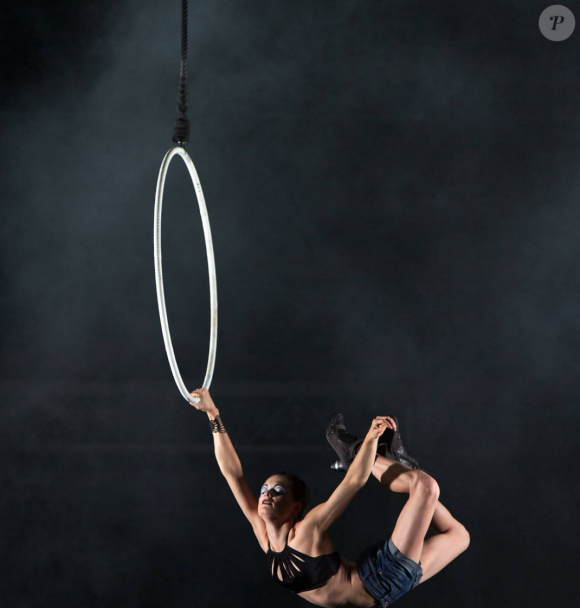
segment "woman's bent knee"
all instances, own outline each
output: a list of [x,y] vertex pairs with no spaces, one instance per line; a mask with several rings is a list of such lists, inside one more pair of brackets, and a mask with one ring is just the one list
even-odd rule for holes
[[437,500],[439,498],[440,492],[439,485],[435,479],[423,471],[417,470],[413,472],[414,478],[414,488],[424,494]]
[[457,534],[459,535],[459,541],[461,544],[463,552],[469,547],[470,543],[470,535],[466,528],[460,523],[457,530]]

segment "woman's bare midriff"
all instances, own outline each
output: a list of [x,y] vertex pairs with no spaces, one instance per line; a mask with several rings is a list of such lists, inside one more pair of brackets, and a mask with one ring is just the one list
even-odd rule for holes
[[347,559],[341,555],[341,564],[338,571],[327,581],[325,585],[316,589],[299,593],[300,596],[312,603],[327,608],[372,608],[376,603],[376,601],[363,584],[360,578],[355,562]]
[[[341,556],[341,563],[337,572],[321,587],[311,590],[298,593],[298,595],[313,604],[327,608],[372,608],[377,602],[364,585],[358,573],[356,562]],[[304,522],[298,522],[290,532],[287,543],[292,548],[312,557],[333,553],[336,549],[327,531],[319,533],[309,526],[304,527]],[[263,550],[267,553],[269,546],[269,541],[266,533],[265,538],[259,540]],[[272,551],[283,550],[283,547],[272,547]]]

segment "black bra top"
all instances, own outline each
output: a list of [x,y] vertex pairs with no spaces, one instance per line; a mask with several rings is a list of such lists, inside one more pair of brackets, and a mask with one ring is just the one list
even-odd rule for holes
[[[296,593],[311,590],[322,586],[338,571],[341,561],[338,551],[316,557],[311,557],[287,545],[282,552],[275,552],[271,550],[270,545],[267,553],[270,572],[275,582]],[[279,577],[278,569],[279,567],[282,581]]]

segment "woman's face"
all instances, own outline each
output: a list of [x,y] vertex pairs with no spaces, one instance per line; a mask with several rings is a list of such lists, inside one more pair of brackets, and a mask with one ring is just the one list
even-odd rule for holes
[[259,514],[267,519],[275,519],[285,521],[292,515],[296,516],[300,509],[300,502],[293,499],[291,488],[288,479],[283,476],[275,475],[266,480],[261,489],[259,500]]

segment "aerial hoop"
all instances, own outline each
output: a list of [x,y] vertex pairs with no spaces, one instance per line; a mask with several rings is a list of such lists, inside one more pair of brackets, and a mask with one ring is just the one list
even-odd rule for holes
[[199,403],[199,399],[191,396],[184,384],[174,355],[167,317],[164,292],[162,266],[161,235],[162,206],[165,181],[169,166],[174,156],[179,155],[185,163],[191,177],[194,187],[202,221],[205,240],[210,284],[210,307],[211,313],[209,354],[205,378],[202,386],[206,389],[210,388],[214,370],[217,346],[217,323],[218,319],[217,300],[217,286],[214,255],[210,225],[202,189],[196,169],[190,157],[183,147],[177,146],[169,150],[162,161],[157,184],[154,219],[154,245],[155,273],[158,305],[164,341],[169,363],[176,383],[183,397],[190,403]]

